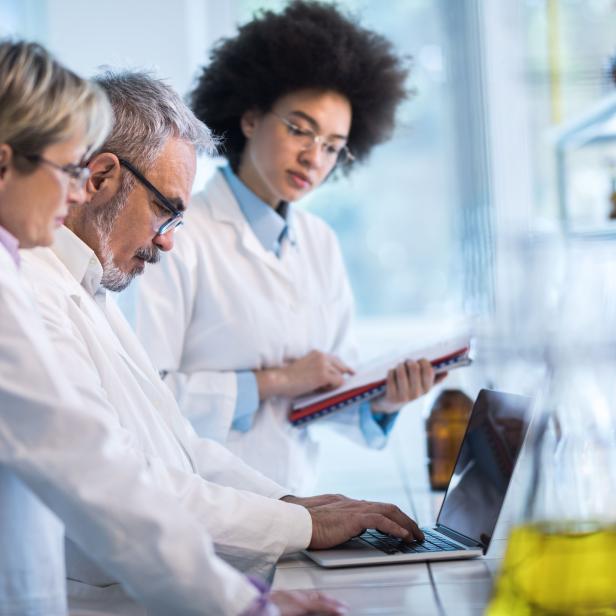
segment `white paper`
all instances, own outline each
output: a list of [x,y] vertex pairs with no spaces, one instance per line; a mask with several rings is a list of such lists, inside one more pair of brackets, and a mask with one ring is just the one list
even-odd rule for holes
[[424,348],[408,350],[404,352],[397,352],[376,358],[359,366],[356,370],[356,374],[347,378],[344,384],[337,389],[315,394],[309,394],[296,398],[292,408],[296,410],[339,395],[351,390],[386,378],[388,370],[406,360],[418,360],[424,357],[430,361],[452,354],[470,345],[470,336],[449,339]]

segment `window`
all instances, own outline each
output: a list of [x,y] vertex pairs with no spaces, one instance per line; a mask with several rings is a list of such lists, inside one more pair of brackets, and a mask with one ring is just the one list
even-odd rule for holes
[[[529,92],[529,116],[533,165],[533,184],[536,217],[555,221],[562,215],[574,228],[604,225],[608,221],[611,208],[610,198],[616,189],[616,86],[612,72],[616,64],[616,8],[613,2],[598,0],[587,2],[572,0],[527,0],[523,8],[526,37],[526,81]],[[556,143],[564,127],[574,127],[611,95],[613,101],[613,136],[611,140],[594,140],[594,145],[580,148],[568,146],[562,179],[558,177],[556,164]],[[559,211],[559,198],[566,200],[565,211]],[[559,181],[563,181],[562,194],[558,190]]]

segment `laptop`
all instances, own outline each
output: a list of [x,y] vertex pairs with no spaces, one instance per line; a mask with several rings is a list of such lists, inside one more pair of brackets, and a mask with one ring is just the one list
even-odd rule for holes
[[424,542],[405,543],[398,539],[370,529],[359,536],[332,549],[303,551],[307,556],[323,567],[340,567],[408,562],[475,558],[487,552],[528,427],[530,398],[489,390],[481,390],[473,406],[469,421],[435,526],[422,529],[426,538]]

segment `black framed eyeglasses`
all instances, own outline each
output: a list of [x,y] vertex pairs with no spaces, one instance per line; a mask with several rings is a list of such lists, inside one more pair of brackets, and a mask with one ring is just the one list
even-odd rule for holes
[[154,195],[158,203],[161,207],[173,215],[159,227],[157,231],[157,235],[163,235],[173,229],[177,228],[183,224],[183,212],[177,209],[166,196],[159,191],[132,163],[122,158],[118,158],[120,164],[124,167],[148,190]]
[[85,185],[90,176],[90,170],[87,166],[72,163],[61,165],[44,157],[39,154],[26,154],[19,152],[15,152],[15,154],[34,164],[46,164],[68,175],[70,181],[77,189],[82,189]]

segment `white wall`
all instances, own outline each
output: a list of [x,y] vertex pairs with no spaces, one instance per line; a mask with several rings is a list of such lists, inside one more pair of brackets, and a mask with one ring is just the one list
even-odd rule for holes
[[83,75],[92,75],[104,64],[115,67],[152,69],[161,77],[167,79],[182,95],[188,91],[198,68],[206,59],[206,51],[217,38],[233,31],[233,15],[227,2],[220,0],[175,0],[171,2],[153,2],[149,0],[107,0],[93,8],[92,3],[81,0],[39,0],[40,10],[45,12],[44,43],[67,65]]

